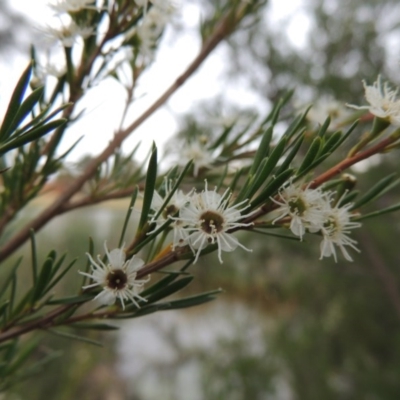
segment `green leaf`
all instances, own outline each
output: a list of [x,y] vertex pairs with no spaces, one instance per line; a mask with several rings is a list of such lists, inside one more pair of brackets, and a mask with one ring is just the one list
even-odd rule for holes
[[103,347],[103,344],[97,341],[84,337],[62,331],[53,329],[47,329],[46,331],[55,335],[69,339],[78,341],[90,344],[101,347]]
[[299,237],[273,233],[262,231],[257,229],[253,229],[249,232],[252,232],[257,233],[263,235],[276,237],[284,239],[287,239],[295,241],[301,241],[301,239]]
[[1,287],[0,288],[0,299],[4,296],[6,292],[16,273],[16,271],[21,264],[23,257],[20,257],[15,263],[12,268],[9,274],[3,281],[3,283]]
[[246,169],[246,167],[243,167],[236,171],[236,172],[229,186],[232,192],[235,192],[236,187],[238,182],[239,182],[240,177],[242,176]]
[[128,209],[126,215],[121,233],[120,240],[119,238],[118,248],[122,247],[126,231],[134,205],[136,201],[139,190],[139,188],[135,187],[134,191],[133,191]]
[[325,134],[330,124],[331,120],[329,116],[328,116],[319,130],[317,136],[318,134],[318,137],[322,138]]
[[274,118],[277,114],[277,110],[279,110],[290,100],[294,93],[294,90],[288,90],[284,95],[282,98],[280,98],[278,102],[276,102],[274,106],[268,115],[262,123],[262,125],[263,125],[270,121],[274,119]]
[[50,281],[52,274],[52,270],[54,262],[54,259],[51,252],[48,257],[43,264],[40,274],[34,287],[32,298],[32,305],[42,297],[46,290],[47,285]]
[[323,147],[320,154],[323,155],[329,153],[331,154],[337,147],[340,142],[341,144],[343,135],[341,131],[338,131],[331,134],[326,142]]
[[37,269],[38,271],[37,262],[37,258],[36,243],[34,231],[33,229],[30,229],[31,252],[32,258],[32,274],[33,284],[35,287],[37,280]]
[[146,297],[153,293],[158,291],[166,287],[180,276],[180,273],[169,273],[168,275],[157,282],[151,286],[141,292],[140,294],[142,297]]
[[322,139],[318,136],[316,137],[315,137],[308,150],[301,165],[300,166],[297,173],[299,175],[303,173],[310,166],[317,156],[320,150],[322,143]]
[[15,117],[16,114],[23,100],[23,98],[29,83],[32,69],[32,63],[30,63],[21,76],[16,86],[12,95],[6,112],[0,130],[0,140],[6,137],[6,133]]
[[[73,259],[70,264],[49,284],[43,294],[45,294],[49,292],[66,274],[71,268],[75,263],[77,260],[78,259]],[[57,270],[59,268],[54,268],[54,270]],[[52,274],[52,278],[54,275],[55,274]],[[64,258],[61,260],[62,261]]]
[[147,315],[160,311],[167,310],[169,305],[170,304],[152,304],[152,305],[141,307],[140,309],[136,309],[136,311],[130,313],[126,313],[118,315],[113,316],[113,318],[122,319],[140,317],[146,315]]
[[268,201],[271,196],[275,194],[284,183],[290,178],[294,171],[293,169],[288,169],[276,177],[272,178],[266,187],[258,197],[251,202],[251,208],[253,209],[257,207],[264,202]]
[[182,289],[191,283],[193,279],[193,276],[188,276],[175,281],[168,285],[169,286],[164,287],[157,291],[152,293],[151,295],[147,297],[148,303],[150,304],[155,302],[166,297],[175,293]]
[[[393,173],[386,177],[385,177],[378,182],[369,190],[356,202],[354,204],[351,209],[352,210],[359,208],[367,203],[380,196],[381,194],[394,179],[397,173]],[[399,183],[399,181],[396,182]]]
[[157,175],[157,148],[153,143],[153,148],[148,167],[146,178],[145,188],[143,202],[142,210],[137,232],[139,233],[141,231],[148,219],[148,217],[151,207],[152,200],[154,192]]
[[32,129],[24,134],[17,137],[0,146],[0,155],[1,155],[15,148],[20,147],[24,145],[41,137],[66,123],[66,119],[60,119],[48,123],[48,124]]
[[10,137],[13,132],[26,117],[30,113],[31,113],[34,107],[43,95],[44,91],[44,87],[39,87],[31,93],[21,105],[15,115],[13,120],[7,130],[5,134],[6,137]]
[[343,135],[342,136],[338,143],[332,147],[331,152],[335,151],[350,135],[354,130],[357,126],[359,121],[357,120],[351,125],[347,132]]
[[311,106],[307,108],[307,110],[301,115],[297,116],[289,126],[283,135],[284,136],[289,140],[290,138],[296,134],[303,124],[305,120],[307,114]]
[[272,152],[268,160],[266,160],[262,170],[258,175],[254,181],[250,186],[243,197],[243,199],[250,199],[257,191],[267,179],[279,161],[285,149],[287,141],[285,137],[282,137]]
[[22,365],[24,364],[27,359],[37,348],[39,341],[36,339],[31,339],[23,345],[23,347],[19,349],[19,353],[15,360],[11,363],[7,369],[6,374],[10,375],[14,373],[19,370]]
[[7,310],[9,306],[9,301],[7,300],[1,305],[0,306],[0,318],[2,318],[4,314]]
[[357,196],[358,196],[360,192],[358,191],[352,191],[343,197],[342,198],[340,202],[339,207],[349,203],[353,202]]
[[115,330],[119,330],[120,328],[114,325],[109,324],[105,323],[75,323],[70,325],[70,327],[78,329],[87,330],[99,330],[104,331]]
[[89,301],[93,299],[93,294],[83,294],[81,295],[65,297],[48,301],[47,304],[51,305],[64,304],[78,304],[83,303]]
[[179,176],[171,190],[165,198],[163,203],[158,212],[155,214],[154,219],[157,219],[161,214],[164,209],[168,204],[171,199],[181,183],[187,172],[193,163],[191,159],[186,165],[185,167]]
[[17,304],[14,308],[12,314],[11,313],[11,318],[20,318],[20,314],[30,302],[31,300],[33,289],[34,288],[31,288],[25,292],[22,298]]
[[9,346],[6,347],[5,350],[4,354],[3,359],[5,362],[10,363],[11,361],[17,353],[18,347],[18,339],[12,339],[10,342]]
[[13,312],[15,299],[16,295],[17,285],[17,279],[16,272],[15,270],[11,280],[11,288],[9,302],[9,306],[8,311],[9,309],[9,315],[11,316]]
[[230,126],[226,127],[218,139],[210,146],[208,150],[214,150],[220,145],[225,143],[227,138],[229,134],[232,130],[234,126],[233,124],[232,126]]
[[288,168],[289,168],[290,164],[297,154],[300,148],[304,138],[304,135],[303,128],[294,141],[293,146],[289,154],[287,155],[282,163],[277,170],[276,173],[278,175],[284,171]]
[[397,204],[371,213],[354,218],[354,220],[358,221],[363,220],[374,217],[397,211],[400,210],[400,203],[397,203]]
[[263,136],[261,142],[257,151],[255,155],[253,164],[250,171],[249,175],[254,175],[254,174],[258,168],[263,159],[269,155],[270,147],[270,143],[272,138],[273,132],[273,127],[269,127]]
[[181,309],[195,306],[200,305],[213,300],[215,299],[216,295],[220,294],[223,291],[220,289],[218,290],[213,291],[206,293],[202,293],[202,294],[189,297],[183,299],[175,300],[169,302],[169,309]]

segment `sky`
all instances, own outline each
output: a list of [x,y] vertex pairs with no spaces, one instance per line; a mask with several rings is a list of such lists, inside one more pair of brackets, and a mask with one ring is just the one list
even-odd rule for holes
[[[239,81],[231,84],[227,87],[222,83],[227,61],[226,51],[222,43],[206,61],[199,70],[164,106],[137,129],[124,145],[128,149],[132,149],[138,141],[142,142],[139,158],[144,158],[153,140],[161,149],[178,129],[177,115],[196,109],[196,104],[223,94],[226,98],[244,108],[252,107],[266,107],[266,102]],[[197,2],[181,0],[182,7],[177,17],[178,23],[184,24],[186,28],[177,39],[173,34],[173,30],[167,30],[155,62],[150,69],[143,77],[138,88],[139,98],[131,108],[126,119],[126,126],[144,111],[184,70],[198,52],[200,45],[197,29],[201,16]],[[60,150],[66,150],[82,135],[83,139],[71,155],[70,160],[74,161],[86,154],[97,155],[107,144],[118,126],[125,101],[125,93],[121,86],[113,79],[109,79],[89,91],[80,103],[79,109],[86,109],[83,117],[74,125],[69,128],[69,132]],[[302,0],[292,0],[290,10],[279,0],[273,0],[270,4],[270,23],[282,28],[282,23],[288,15],[296,10],[296,16],[285,28],[289,37],[300,48],[304,43],[308,24],[307,15],[301,11]],[[9,96],[20,74],[28,62],[28,56],[16,54],[0,67],[0,116],[4,113]],[[12,8],[25,15],[35,29],[39,29],[51,23],[55,13],[47,6],[48,1],[42,0],[28,1],[24,0],[12,0],[10,4]]]

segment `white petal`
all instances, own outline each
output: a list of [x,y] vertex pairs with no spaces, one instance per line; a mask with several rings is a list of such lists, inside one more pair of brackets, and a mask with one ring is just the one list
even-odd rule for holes
[[114,249],[108,254],[108,258],[109,262],[113,269],[122,269],[123,266],[125,261],[126,256],[124,251],[121,249]]
[[106,305],[111,305],[115,303],[116,298],[116,294],[112,291],[104,289],[104,290],[97,295],[94,299],[95,300],[96,300],[100,303]]
[[127,267],[126,266],[126,271],[128,274],[132,272],[135,272],[142,268],[143,264],[144,266],[144,261],[134,255],[129,261]]

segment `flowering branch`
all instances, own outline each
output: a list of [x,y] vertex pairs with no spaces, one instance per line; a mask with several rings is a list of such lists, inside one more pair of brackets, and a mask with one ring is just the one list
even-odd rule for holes
[[[316,188],[318,187],[343,171],[355,164],[376,154],[383,152],[386,148],[399,140],[398,135],[392,134],[391,136],[385,139],[368,149],[362,152],[360,152],[351,157],[347,158],[325,172],[316,178],[311,181],[309,188]],[[400,131],[395,131],[398,133]]]
[[6,243],[0,250],[0,261],[5,259],[11,254],[29,238],[29,233],[31,229],[38,231],[50,220],[61,212],[63,206],[73,195],[77,193],[87,180],[88,181],[96,173],[98,166],[108,159],[129,135],[157,110],[161,106],[185,83],[206,59],[221,41],[225,39],[234,29],[244,15],[243,11],[237,14],[234,20],[231,13],[224,17],[217,26],[214,32],[203,45],[200,52],[183,74],[181,74],[171,86],[140,116],[126,128],[115,133],[114,137],[109,144],[100,155],[93,159],[82,174],[73,181],[53,203]]

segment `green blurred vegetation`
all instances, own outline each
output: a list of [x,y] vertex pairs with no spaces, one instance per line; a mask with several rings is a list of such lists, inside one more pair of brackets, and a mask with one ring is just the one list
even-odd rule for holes
[[[398,400],[400,395],[400,254],[398,250],[400,223],[398,214],[365,221],[362,230],[353,234],[359,243],[361,254],[354,254],[354,262],[319,260],[319,239],[307,236],[304,243],[242,234],[244,244],[254,250],[251,255],[238,250],[224,257],[224,264],[219,266],[215,254],[205,257],[191,268],[197,278],[185,293],[222,287],[226,292],[223,297],[229,313],[229,303],[239,301],[264,317],[258,322],[266,348],[254,353],[248,351],[248,338],[241,333],[250,327],[242,325],[235,338],[221,340],[216,351],[205,350],[192,355],[200,364],[200,395],[194,398],[212,400],[216,399],[349,400],[367,399]],[[398,65],[392,65],[384,39],[398,33],[399,21],[392,21],[391,15],[398,13],[398,3],[390,0],[369,1],[353,0],[314,0],[307,3],[307,11],[312,21],[308,45],[302,50],[292,46],[284,30],[278,32],[270,30],[267,24],[258,24],[232,38],[233,70],[245,77],[267,99],[274,100],[287,87],[296,87],[299,98],[308,99],[328,94],[347,102],[358,104],[363,103],[361,79],[372,81],[380,73],[399,82]],[[43,398],[72,399],[109,399],[110,388],[117,383],[120,398],[152,400],[140,396],[140,379],[134,396],[129,397],[114,370],[106,366],[109,382],[99,369],[110,361],[116,362],[113,347],[115,337],[108,333],[100,339],[106,345],[102,349],[46,335],[38,351],[46,351],[46,347],[63,348],[64,355],[33,382],[29,380],[14,389],[17,398],[34,400]],[[100,205],[90,211],[80,210],[73,215],[58,218],[37,236],[40,249],[58,248],[60,252],[68,250],[71,258],[80,257],[77,266],[69,275],[68,285],[79,286],[80,280],[76,270],[86,262],[84,254],[88,247],[88,237],[92,236],[98,247],[107,237],[110,246],[117,243],[125,209]],[[367,189],[385,171],[399,170],[397,153],[381,159],[378,166],[372,166],[360,175],[358,185]],[[389,193],[380,199],[377,206],[392,204],[400,193]],[[160,380],[160,385],[174,385],[170,374],[168,380]],[[197,111],[214,109],[209,103]],[[107,390],[100,385],[103,381],[110,384]],[[184,312],[195,313],[201,319],[201,310]],[[198,131],[201,126],[187,119]],[[191,131],[187,123],[182,132]],[[382,24],[386,16],[389,23]],[[236,108],[228,103],[225,107]],[[164,399],[174,399],[165,395]]]

